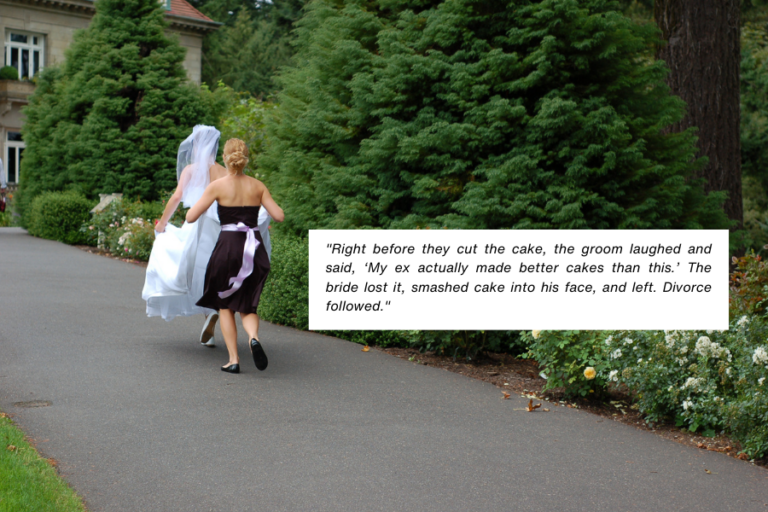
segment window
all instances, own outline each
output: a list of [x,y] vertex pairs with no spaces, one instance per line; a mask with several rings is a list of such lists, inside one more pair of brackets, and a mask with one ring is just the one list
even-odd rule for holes
[[20,164],[25,145],[19,132],[9,132],[7,134],[5,157],[5,167],[7,182],[10,184],[16,184],[19,182]]
[[20,79],[28,80],[35,76],[44,66],[44,35],[19,32],[9,32],[6,33],[5,48],[5,65],[13,67],[17,69]]

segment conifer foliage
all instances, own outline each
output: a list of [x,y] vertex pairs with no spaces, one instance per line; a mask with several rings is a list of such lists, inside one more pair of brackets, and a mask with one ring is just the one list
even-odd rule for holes
[[62,67],[45,69],[26,110],[27,120],[23,132],[27,147],[22,164],[19,205],[22,212],[34,197],[47,190],[73,189],[92,197],[98,193],[122,192],[127,196],[156,199],[160,191],[174,189],[176,185],[176,154],[179,144],[191,131],[192,125],[215,121],[215,115],[200,88],[188,82],[182,63],[186,54],[178,42],[165,34],[164,10],[157,0],[97,0],[95,15],[89,27],[77,33]]
[[663,83],[668,69],[652,58],[659,31],[651,25],[637,25],[614,9],[618,6],[606,0],[316,0],[299,23],[296,65],[281,77],[284,87],[274,119],[268,126],[271,144],[259,162],[275,197],[290,211],[286,226],[300,233],[313,228],[531,228],[574,229],[721,228],[729,226],[722,210],[723,193],[704,194],[701,181],[685,179],[704,162],[696,162],[694,132],[663,134],[662,130],[682,117],[685,106]]

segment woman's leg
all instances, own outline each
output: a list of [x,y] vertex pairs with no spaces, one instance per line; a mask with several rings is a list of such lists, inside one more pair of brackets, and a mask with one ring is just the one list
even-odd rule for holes
[[229,354],[229,364],[239,364],[239,359],[237,351],[237,330],[234,313],[230,310],[226,309],[222,309],[219,311],[220,325]]
[[241,317],[244,329],[245,329],[248,335],[249,340],[254,338],[259,340],[258,332],[259,326],[259,318],[257,314],[247,314],[245,315],[241,314]]

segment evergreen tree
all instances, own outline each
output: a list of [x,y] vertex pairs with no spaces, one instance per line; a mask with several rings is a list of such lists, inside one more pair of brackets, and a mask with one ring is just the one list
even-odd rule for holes
[[128,196],[155,199],[162,190],[173,190],[176,185],[176,154],[179,144],[197,123],[212,124],[218,118],[212,104],[198,87],[188,82],[183,66],[184,50],[177,41],[165,35],[164,10],[156,0],[97,0],[95,15],[89,27],[77,33],[61,69],[45,69],[26,109],[27,121],[23,130],[27,144],[20,183],[19,206],[23,210],[33,197],[46,190],[73,189],[92,197],[98,193],[121,192]]
[[617,12],[615,3],[602,0],[318,0],[308,6],[308,14],[299,22],[297,64],[283,75],[279,107],[269,125],[268,149],[258,161],[274,195],[290,213],[285,226],[300,233],[313,228],[393,228],[438,227],[487,229],[502,228],[722,228],[730,225],[722,210],[724,193],[704,194],[701,180],[687,180],[704,162],[693,162],[696,149],[693,131],[663,135],[662,130],[683,117],[684,105],[664,84],[667,68],[652,58],[659,30],[651,24],[637,25]]
[[215,19],[227,23],[224,27],[207,37],[204,44],[203,81],[210,84],[216,84],[220,81],[239,92],[248,92],[255,95],[268,95],[277,89],[274,77],[280,68],[288,64],[292,56],[291,37],[292,24],[300,18],[305,0],[276,0],[272,2],[263,1],[233,6],[237,3],[224,0],[215,0],[200,7]]

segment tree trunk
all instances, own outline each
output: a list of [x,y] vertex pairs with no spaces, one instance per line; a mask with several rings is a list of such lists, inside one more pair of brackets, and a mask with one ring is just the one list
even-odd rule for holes
[[727,216],[739,222],[737,230],[743,225],[743,210],[741,184],[740,130],[740,0],[655,0],[655,18],[667,43],[656,55],[665,61],[671,70],[667,82],[673,93],[687,102],[687,114],[683,120],[670,128],[673,132],[682,131],[693,126],[698,127],[700,155],[709,157],[709,163],[698,175],[706,179],[705,191],[727,191],[729,196],[724,206]]

